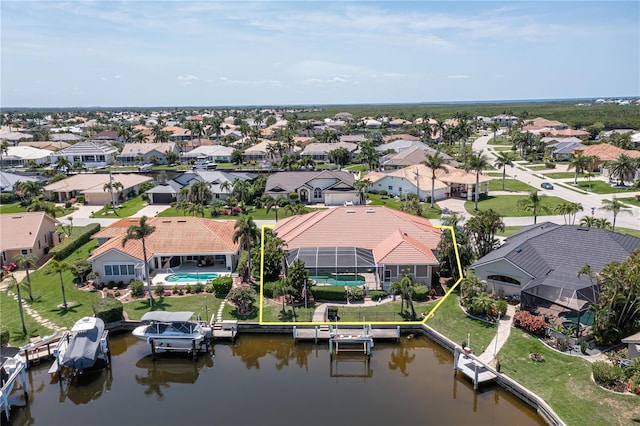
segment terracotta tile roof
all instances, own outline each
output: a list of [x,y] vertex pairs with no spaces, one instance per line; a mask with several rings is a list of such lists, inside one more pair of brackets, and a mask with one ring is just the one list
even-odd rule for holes
[[[417,169],[420,179],[420,188],[427,189],[431,189],[431,180],[432,172],[430,168],[422,164],[419,164],[406,167],[389,173],[375,172],[368,173],[365,177],[374,183],[384,177],[389,176],[402,177],[414,183],[416,178],[415,174]],[[443,188],[452,183],[461,184],[475,184],[476,180],[476,175],[472,172],[467,172],[449,165],[445,165],[447,172],[440,170],[436,170],[436,178],[435,189]],[[491,177],[480,174],[479,179],[480,183],[490,181]]]
[[[414,250],[411,258],[415,258],[415,250],[436,250],[441,237],[440,230],[432,226],[431,222],[427,219],[384,207],[351,206],[320,210],[303,215],[290,217],[279,221],[275,229],[279,237],[286,241],[288,249],[308,247],[354,246],[373,250],[377,262],[382,258],[397,259],[401,257],[401,253]],[[421,256],[420,263],[430,263],[433,258],[433,253]],[[402,241],[397,241],[398,236],[392,237],[394,233],[399,233]],[[396,255],[394,247],[398,248],[400,254]]]
[[9,250],[30,248],[34,247],[40,229],[45,221],[49,221],[55,223],[59,223],[56,219],[49,216],[42,212],[24,212],[26,213],[4,214],[0,216],[0,251]]
[[640,158],[640,151],[630,150],[625,150],[616,146],[604,143],[605,144],[600,144],[585,146],[577,147],[574,151],[582,150],[585,156],[597,156],[600,161],[611,161],[617,159],[621,154],[625,154],[633,158]]
[[390,142],[396,140],[405,140],[420,141],[420,137],[411,135],[409,134],[392,134],[394,135],[389,135],[384,137],[383,140],[386,144],[386,142]]
[[391,264],[422,264],[426,263],[437,264],[438,261],[433,252],[424,244],[399,230],[396,230],[386,239],[379,244],[374,249],[374,255],[378,263]]
[[[239,243],[233,243],[235,221],[221,221],[192,217],[182,217],[180,218],[152,218],[147,221],[149,225],[157,227],[155,232],[145,239],[148,258],[158,255],[201,254],[224,253],[236,253],[239,248]],[[90,259],[94,259],[112,249],[116,250],[143,261],[142,243],[138,240],[131,240],[122,248],[122,241],[125,233],[121,233],[96,249]],[[120,221],[115,223],[121,227]]]
[[126,233],[127,229],[132,225],[139,225],[139,218],[133,217],[128,217],[119,220],[113,223],[107,227],[103,228],[92,236],[92,238],[111,238],[116,237],[122,234]]

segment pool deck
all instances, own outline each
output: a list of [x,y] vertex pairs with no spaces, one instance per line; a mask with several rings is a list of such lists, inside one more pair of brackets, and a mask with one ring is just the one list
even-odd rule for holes
[[[192,281],[184,282],[170,282],[166,280],[167,276],[175,274],[209,274],[214,273],[220,276],[230,276],[233,274],[223,266],[219,265],[208,267],[198,267],[194,264],[183,264],[182,266],[170,269],[169,271],[164,270],[155,274],[152,278],[152,285],[154,286],[161,283],[165,285],[165,287],[174,285],[183,286],[187,284],[193,285],[197,283],[197,279]],[[200,280],[204,285],[206,280]]]

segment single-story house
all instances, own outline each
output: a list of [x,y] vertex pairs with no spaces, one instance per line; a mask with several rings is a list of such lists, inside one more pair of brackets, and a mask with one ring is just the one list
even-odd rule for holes
[[13,193],[14,191],[15,184],[19,182],[33,181],[41,183],[46,179],[35,176],[28,176],[11,173],[4,171],[0,171],[0,192],[8,193]]
[[43,212],[24,212],[26,213],[2,214],[0,222],[0,264],[4,265],[13,261],[13,258],[18,255],[33,255],[39,259],[43,257],[48,253],[50,249],[58,244],[60,240],[56,227],[59,221]]
[[182,154],[181,158],[186,161],[193,160],[205,160],[217,163],[230,163],[232,154],[234,152],[234,148],[220,145],[207,145],[203,146],[200,146],[186,153]]
[[[386,169],[396,169],[408,166],[420,164],[426,160],[427,155],[431,155],[435,154],[436,150],[430,147],[423,149],[417,145],[413,147],[396,153],[386,155],[380,159],[380,164]],[[439,156],[447,161],[447,164],[454,166],[459,165],[453,158],[446,154],[441,152]]]
[[75,143],[80,141],[83,139],[81,135],[70,133],[51,133],[50,136],[50,140],[56,142],[60,142]]
[[567,124],[554,120],[550,120],[540,117],[536,117],[536,118],[525,121],[525,126],[529,126],[541,128],[545,127],[549,128],[558,129],[564,129],[568,128]]
[[75,144],[51,154],[51,164],[57,164],[58,158],[64,157],[71,163],[78,161],[82,162],[87,168],[105,167],[113,163],[119,149],[108,142],[98,141],[84,141]]
[[416,283],[432,284],[433,272],[437,270],[439,264],[435,253],[441,237],[441,231],[432,226],[431,222],[427,219],[385,207],[349,206],[315,211],[311,213],[291,217],[280,220],[274,228],[274,232],[285,241],[288,252],[286,261],[289,266],[297,259],[302,260],[312,276],[324,273],[345,274],[366,273],[375,274],[376,287],[388,289],[392,282],[401,280],[404,273],[410,274]]
[[359,204],[360,202],[358,191],[354,186],[354,175],[348,172],[323,170],[325,171],[308,171],[278,172],[268,176],[264,193],[275,198],[283,198],[288,199],[290,193],[297,192],[299,201],[305,204],[321,203],[330,206],[338,206],[346,203]]
[[[195,266],[202,263],[225,272],[236,268],[240,248],[239,243],[233,241],[235,221],[220,221],[195,217],[161,218],[148,218],[147,224],[155,227],[155,231],[145,239],[149,268],[151,272],[162,270],[176,269],[184,265]],[[99,275],[98,282],[107,283],[111,281],[127,283],[134,279],[144,280],[144,260],[141,240],[129,240],[123,248],[122,241],[129,226],[139,224],[139,218],[125,218],[113,224],[94,235],[99,241],[108,240],[97,247],[88,260],[92,265],[92,271]]]
[[9,131],[8,130],[0,132],[0,139],[9,141],[15,145],[20,141],[25,140],[29,140],[33,139],[33,135],[27,133],[16,131]]
[[35,148],[47,150],[55,152],[68,147],[72,145],[70,143],[58,140],[54,140],[53,138],[49,141],[23,141],[18,143],[18,146],[29,146]]
[[[632,150],[626,150],[607,143],[603,143],[601,144],[596,144],[587,146],[577,147],[574,151],[575,155],[580,149],[585,156],[593,156],[597,158],[595,162],[589,165],[592,171],[599,171],[602,176],[609,177],[609,172],[606,163],[615,160],[619,158],[622,153],[632,158],[640,158],[640,151]],[[636,175],[637,176],[640,174],[640,170]]]
[[279,160],[280,157],[278,152],[271,149],[271,147],[276,145],[276,142],[264,139],[261,139],[258,143],[244,150],[243,157],[245,161],[252,161],[261,162],[266,161]]
[[400,152],[417,147],[425,151],[433,150],[430,147],[422,142],[414,140],[406,140],[399,139],[380,145],[375,148],[377,152],[395,151],[396,153]]
[[588,264],[593,272],[597,273],[607,264],[613,261],[621,262],[627,259],[633,251],[640,248],[640,238],[622,234],[599,228],[591,228],[569,225],[559,225],[546,222],[540,224],[528,226],[506,239],[503,244],[471,265],[477,277],[488,282],[488,290],[498,297],[509,296],[519,297],[523,308],[539,312],[554,318],[563,317],[567,320],[584,323],[590,316],[585,314],[591,304],[596,303],[599,297],[599,289],[597,283],[586,274],[578,274]]
[[240,172],[227,172],[216,170],[207,170],[195,169],[186,172],[167,182],[160,184],[146,192],[149,196],[149,204],[168,204],[175,201],[180,201],[179,193],[182,188],[190,188],[193,183],[198,182],[206,182],[210,183],[209,188],[213,194],[213,200],[224,200],[233,192],[235,179],[243,182],[256,180],[257,175],[252,173]]
[[167,180],[169,181],[162,182],[150,189],[145,192],[148,196],[149,202],[150,205],[157,204],[169,204],[178,200],[178,195],[181,189],[182,189],[182,185],[173,180]]
[[330,158],[330,152],[339,148],[343,148],[350,152],[353,158],[359,147],[356,143],[344,142],[340,142],[336,143],[309,143],[300,154],[302,156],[310,156],[313,160],[329,162]]
[[574,150],[583,146],[581,139],[574,137],[543,137],[540,142],[546,143],[547,147],[555,161],[567,161],[572,158]]
[[153,163],[153,158],[155,158],[157,164],[168,164],[165,154],[167,152],[174,152],[177,156],[178,152],[175,142],[165,142],[163,143],[130,143],[124,144],[121,152],[117,157],[118,162],[124,165]]
[[70,176],[60,181],[46,185],[44,189],[45,198],[58,202],[63,202],[84,194],[86,203],[92,205],[103,205],[111,202],[111,191],[103,189],[106,184],[119,182],[123,187],[114,192],[116,200],[120,200],[125,197],[139,195],[140,191],[140,185],[145,182],[152,182],[153,178],[139,174],[112,174],[112,181],[109,174],[84,173]]
[[52,154],[49,150],[30,147],[31,146],[9,146],[6,153],[2,157],[1,165],[9,167],[23,166],[28,162],[33,161],[39,166],[50,162]]
[[[396,170],[381,172],[371,171],[363,177],[373,182],[368,189],[378,191],[386,190],[389,195],[403,197],[409,194],[418,194],[420,200],[427,201],[431,195],[432,170],[422,163]],[[446,170],[436,170],[435,192],[434,196],[436,200],[452,197],[466,198],[468,200],[474,200],[476,177],[475,173],[465,171],[449,165],[444,165]],[[480,194],[488,194],[491,177],[481,174],[478,179],[480,184]]]

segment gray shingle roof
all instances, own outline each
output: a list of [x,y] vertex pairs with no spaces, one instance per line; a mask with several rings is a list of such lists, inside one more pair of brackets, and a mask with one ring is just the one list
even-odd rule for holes
[[308,182],[315,179],[334,179],[343,182],[352,187],[354,183],[354,174],[342,171],[333,171],[325,170],[323,171],[308,171],[282,172],[276,173],[269,176],[266,184],[265,193],[274,192],[289,192],[294,191],[304,185]]

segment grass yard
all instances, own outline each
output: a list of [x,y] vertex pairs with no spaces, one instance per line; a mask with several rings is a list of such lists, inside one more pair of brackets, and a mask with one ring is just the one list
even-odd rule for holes
[[[292,310],[290,304],[285,304],[285,315],[282,311],[282,304],[271,299],[264,298],[263,304],[262,321],[265,322],[280,322],[285,323],[294,322]],[[320,305],[316,303],[316,306],[309,306],[308,308],[300,307],[296,307],[296,316],[298,322],[312,322],[314,310]],[[235,307],[228,303],[223,310],[223,318],[227,319],[250,320],[255,321],[259,319],[258,313],[256,311],[255,319],[252,315],[249,319],[235,314]]]
[[[534,189],[533,187],[523,182],[514,179],[506,178],[505,181],[505,191],[522,192],[530,191]],[[499,178],[491,180],[489,183],[489,191],[502,191],[502,180],[501,173]]]
[[[381,304],[374,306],[366,306],[359,307],[355,304],[338,307],[338,315],[340,318],[340,322],[391,322],[420,321],[424,318],[420,315],[424,312],[428,312],[436,302],[413,302],[417,318],[413,321],[407,313],[403,316],[400,311],[401,302],[400,297],[396,297],[396,301]],[[405,305],[405,313],[410,311]]]
[[616,229],[615,231],[619,233],[630,235],[640,238],[640,230],[636,229],[635,229],[616,227]]
[[634,197],[627,197],[625,198],[619,198],[617,199],[624,203],[640,207],[640,201],[638,198]]
[[467,334],[470,334],[470,338],[471,348],[475,354],[481,354],[487,347],[493,338],[497,330],[497,326],[467,317],[459,306],[458,302],[459,296],[453,292],[440,306],[433,316],[427,321],[427,325],[433,328],[455,342],[459,344],[467,340]]
[[142,198],[142,196],[138,196],[127,201],[121,206],[123,207],[117,209],[118,214],[117,215],[113,213],[113,210],[109,209],[107,214],[105,213],[105,209],[103,208],[94,212],[93,217],[98,218],[122,218],[132,216],[148,204]]
[[[39,324],[23,309],[27,334],[23,335],[19,312],[18,303],[9,293],[4,291],[0,293],[0,319],[3,327],[6,327],[10,333],[10,344],[15,347],[24,345],[29,342],[30,337],[39,336],[44,336],[52,334],[51,330]],[[28,296],[26,290],[21,289],[21,293],[24,301],[29,302]]]
[[[490,209],[499,212],[502,217],[524,217],[533,216],[531,212],[522,211],[516,208],[516,205],[519,200],[527,198],[527,195],[502,195],[498,196],[489,196],[487,199],[479,201],[478,205],[478,209],[483,211]],[[554,208],[566,200],[553,196],[542,195],[542,205],[548,207],[551,212],[539,212],[538,216],[553,214]],[[468,201],[464,203],[466,211],[473,215],[475,213],[473,201]]]
[[508,140],[510,139],[502,137],[496,135],[495,142],[493,136],[491,133],[492,138],[488,141],[488,145],[496,146],[503,145],[508,145],[510,148],[513,144]]
[[[549,178],[556,179],[565,179],[574,178],[575,176],[575,172],[569,171],[565,172],[555,172],[545,173],[545,176]],[[580,173],[577,177],[585,177],[584,173]]]
[[[505,344],[498,354],[500,360],[502,372],[520,383],[544,399],[568,425],[628,425],[640,422],[640,397],[631,395],[618,395],[600,388],[591,380],[591,364],[582,358],[565,355],[548,348],[537,339],[519,330],[514,328]],[[529,357],[532,347],[544,356],[545,362],[534,362]]]
[[[48,265],[36,271],[31,273],[31,277],[34,301],[30,306],[42,316],[50,320],[55,324],[61,327],[70,327],[79,319],[85,316],[93,316],[92,303],[101,296],[97,291],[86,291],[77,289],[73,282],[73,275],[69,270],[62,273],[67,303],[71,306],[65,310],[59,307],[62,301],[60,278],[59,274],[49,274],[50,267]],[[91,240],[77,250],[64,260],[65,264],[70,264],[77,260],[84,260],[88,258],[89,254],[96,247],[96,240]]]
[[[154,304],[153,311],[193,311],[197,316],[199,313],[203,320],[215,315],[224,299],[208,293],[197,294],[184,296],[178,296],[154,297]],[[128,319],[133,320],[139,320],[145,313],[150,311],[148,298],[144,297],[123,304]]]
[[514,234],[521,229],[523,228],[519,226],[506,226],[504,232],[500,232],[495,235],[497,236],[508,237]]
[[[378,195],[380,194],[370,194],[370,193],[366,195],[371,202],[369,206],[384,206],[401,211],[402,201],[393,197]],[[423,211],[423,216],[427,218],[432,219],[439,218],[441,215],[441,209],[436,204],[432,210],[429,203],[422,203]]]
[[17,213],[24,212],[28,211],[26,207],[21,207],[19,202],[15,202],[15,203],[8,204],[4,204],[0,205],[0,214],[12,214]]
[[617,188],[612,188],[609,183],[601,180],[591,180],[590,182],[586,180],[579,180],[577,186],[572,184],[573,182],[570,183],[571,186],[576,187],[583,190],[599,194],[609,194],[624,193],[631,192],[631,189]]
[[527,166],[528,169],[535,171],[550,170],[554,170],[549,168],[548,168],[544,165],[530,165],[532,166]]

